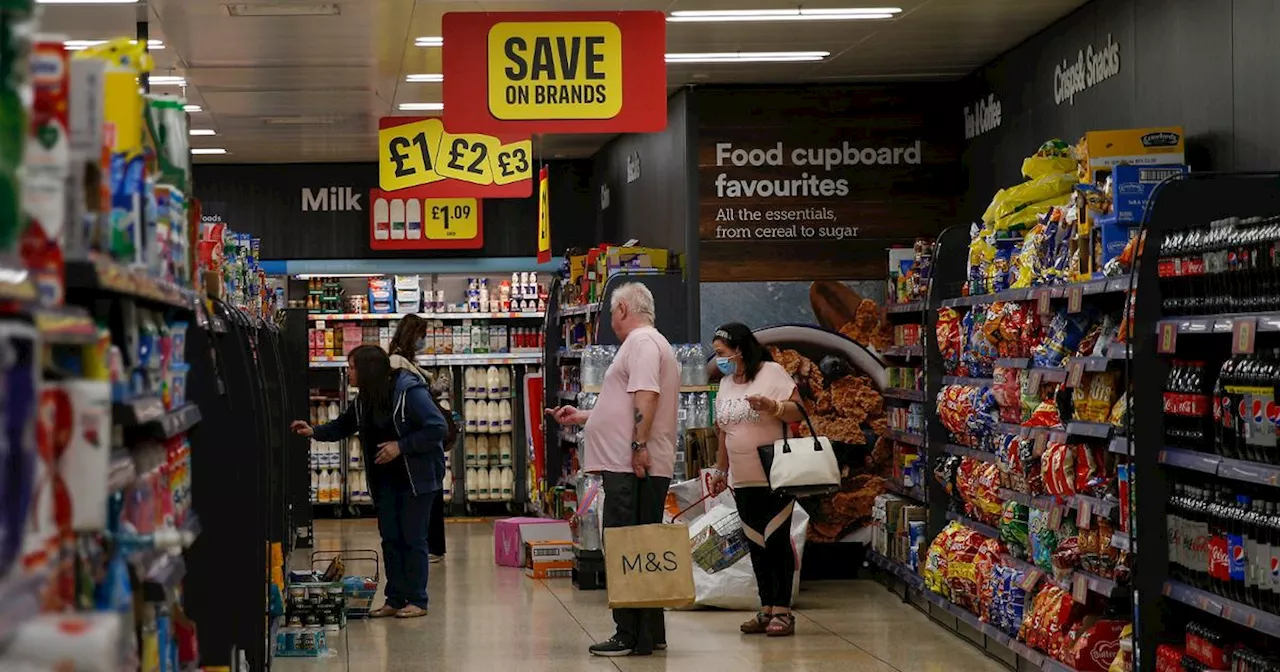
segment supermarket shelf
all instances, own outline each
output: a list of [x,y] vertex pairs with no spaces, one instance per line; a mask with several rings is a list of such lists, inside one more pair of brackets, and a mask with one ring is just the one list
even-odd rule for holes
[[959,376],[942,376],[942,383],[946,385],[989,386],[993,384],[993,378],[986,378]]
[[189,430],[201,421],[200,411],[197,405],[193,403],[189,403],[182,407],[169,412],[163,416],[159,422],[162,438],[169,439]]
[[924,489],[918,486],[913,488],[909,488],[895,481],[887,480],[885,482],[886,489],[893,493],[913,500],[922,503],[926,503],[926,495]]
[[999,368],[1011,368],[1024,369],[1029,367],[1032,359],[1026,358],[998,358],[994,360],[993,366]]
[[924,308],[924,301],[914,301],[911,302],[887,305],[885,309],[887,313],[895,314],[921,312]]
[[892,574],[905,582],[911,587],[918,590],[923,589],[924,583],[923,577],[912,570],[904,564],[896,561],[868,548],[865,554],[868,561],[880,568]]
[[924,347],[921,345],[902,345],[900,346],[890,346],[881,351],[880,354],[885,356],[902,357],[924,357]]
[[965,457],[969,457],[978,460],[992,463],[996,462],[996,456],[992,453],[985,451],[955,444],[946,444],[942,447],[945,453]]
[[65,275],[68,292],[78,290],[111,293],[187,311],[194,311],[196,304],[195,294],[191,291],[149,276],[142,272],[131,269],[119,263],[100,257],[91,259],[66,262]]
[[1123,551],[1132,551],[1136,550],[1136,545],[1134,544],[1130,534],[1122,531],[1114,532],[1110,541],[1110,546]]
[[912,432],[891,429],[887,431],[886,436],[895,441],[915,446],[925,446],[925,436]]
[[[1059,672],[1063,666],[1041,653],[1030,648],[991,625],[980,621],[976,615],[950,602],[943,597],[926,589],[923,594],[928,601],[981,633],[991,640],[1029,662],[1034,667],[1050,672]],[[1049,663],[1058,666],[1053,668],[1048,667]]]
[[166,413],[163,402],[159,396],[146,396],[113,405],[113,417],[115,424],[127,427],[134,427],[160,421],[165,417]]
[[925,400],[926,394],[924,390],[914,390],[902,388],[887,388],[883,391],[882,396],[889,398],[921,402]]
[[1197,334],[1214,333],[1221,334],[1230,333],[1234,322],[1241,319],[1256,320],[1257,331],[1264,332],[1273,332],[1280,331],[1280,312],[1264,312],[1260,313],[1241,313],[1195,316],[1178,316],[1168,317],[1156,323],[1157,334],[1164,324],[1171,322],[1175,323],[1177,332],[1184,334]]
[[122,447],[119,452],[112,455],[108,471],[108,492],[114,493],[124,489],[133,483],[137,477],[136,465],[130,453]]
[[1015,501],[1023,505],[1034,508],[1045,510],[1059,505],[1057,498],[1047,495],[1032,495],[1004,488],[1000,488],[999,491],[1001,498],[1007,501]]
[[561,317],[569,317],[579,315],[584,315],[592,313],[599,312],[601,308],[601,304],[597,302],[583,305],[562,307],[560,311]]
[[1273,486],[1280,486],[1280,465],[1274,465],[1221,457],[1188,449],[1168,447],[1162,450],[1159,457],[1162,464],[1214,474],[1220,477],[1238,481]]
[[[517,352],[515,353],[463,353],[451,354],[419,355],[415,360],[419,365],[434,366],[461,365],[536,365],[542,363],[542,352]],[[318,369],[323,368],[346,368],[346,359],[337,357],[313,358],[309,362],[310,368]]]
[[583,349],[563,349],[556,352],[559,359],[580,359],[583,354]]
[[[711,385],[682,385],[679,390],[682,393],[713,392],[717,390],[719,386]],[[581,391],[587,393],[600,393],[600,386],[589,385],[582,387]]]
[[1107,423],[1088,422],[1080,421],[1073,421],[1066,424],[1066,433],[1071,436],[1079,436],[1103,439],[1109,439],[1113,430],[1113,426]]
[[1130,454],[1130,440],[1124,436],[1118,436],[1111,439],[1109,446],[1109,452],[1124,455]]
[[[425,312],[415,314],[425,319],[442,320],[454,319],[458,320],[473,319],[541,319],[546,316],[544,312]],[[407,314],[399,313],[308,313],[308,319],[312,321],[326,320],[345,321],[359,321],[394,320],[403,319]]]
[[558,392],[558,398],[562,400],[571,401],[576,400],[579,392],[562,390]]
[[1217,474],[1222,458],[1218,456],[1187,449],[1167,447],[1161,450],[1159,456],[1159,462],[1171,466],[1212,474]]
[[1036,427],[1026,427],[1011,423],[1000,423],[997,427],[1000,432],[1013,435],[1033,437],[1042,434],[1046,435],[1047,440],[1055,442],[1067,442],[1067,432],[1062,428]]
[[1163,594],[1167,597],[1210,614],[1233,622],[1244,627],[1275,637],[1280,637],[1280,617],[1257,609],[1175,581],[1166,581],[1163,588]]
[[946,515],[947,520],[961,523],[987,537],[995,539],[1000,539],[1001,535],[998,529],[977,521],[958,513],[948,511]]
[[1074,287],[1080,287],[1083,295],[1090,295],[1128,291],[1130,284],[1130,277],[1126,275],[1109,278],[1103,278],[1082,282],[1043,287],[1012,289],[990,294],[974,295],[943,300],[941,303],[942,307],[963,307],[1007,301],[1025,301],[1037,298],[1046,290],[1051,298],[1066,298]]
[[86,308],[68,305],[59,307],[41,307],[33,309],[32,316],[36,327],[44,343],[63,345],[87,345],[98,341],[98,326]]

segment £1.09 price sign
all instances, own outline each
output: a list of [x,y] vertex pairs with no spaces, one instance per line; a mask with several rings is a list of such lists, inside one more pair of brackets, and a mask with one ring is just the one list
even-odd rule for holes
[[438,118],[384,117],[379,121],[379,188],[385,191],[414,190],[415,197],[490,198],[523,198],[532,194],[533,168],[532,142],[526,137],[498,137],[477,133],[450,133]]
[[375,250],[479,249],[483,247],[482,202],[474,198],[426,198],[406,196],[406,191],[387,192],[376,189],[371,191],[370,248]]
[[543,133],[614,133],[662,131],[666,125],[665,15],[655,11],[611,11],[607,12],[449,12],[442,17],[445,118],[447,125],[456,121],[480,132]]

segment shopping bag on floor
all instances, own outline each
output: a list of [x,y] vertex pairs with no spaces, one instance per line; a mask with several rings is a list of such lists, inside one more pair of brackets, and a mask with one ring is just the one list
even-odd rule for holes
[[604,552],[606,563],[608,602],[610,608],[647,608],[682,607],[691,604],[696,596],[692,571],[692,561],[688,528],[682,524],[650,524],[634,526],[605,528],[604,533]]

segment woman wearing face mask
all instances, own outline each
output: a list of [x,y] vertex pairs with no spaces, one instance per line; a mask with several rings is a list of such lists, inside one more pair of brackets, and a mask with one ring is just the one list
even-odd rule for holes
[[[447,452],[454,447],[457,431],[452,412],[442,407],[436,397],[441,391],[436,389],[431,377],[415,363],[416,356],[425,350],[425,338],[429,325],[428,321],[415,314],[408,314],[400,321],[389,348],[391,367],[395,370],[402,370],[415,375],[431,388],[432,398],[449,426],[443,449]],[[446,551],[443,489],[435,494],[428,530],[429,562],[434,563],[442,562]]]
[[758,451],[759,446],[770,444],[783,437],[784,424],[802,419],[797,385],[782,366],[776,363],[746,325],[731,322],[716,330],[713,341],[717,367],[722,374],[716,401],[716,419],[718,440],[717,469],[712,481],[712,491],[718,495],[728,485],[732,486],[756,578],[762,610],[740,627],[743,633],[779,637],[794,635],[795,621],[790,609],[796,561],[791,542],[791,518],[795,499],[771,491]]

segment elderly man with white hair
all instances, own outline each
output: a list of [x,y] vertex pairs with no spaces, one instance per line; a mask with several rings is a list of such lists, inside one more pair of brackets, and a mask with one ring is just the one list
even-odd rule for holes
[[[617,288],[611,296],[611,327],[623,342],[605,376],[598,399],[592,410],[580,410],[572,406],[561,406],[547,411],[561,425],[586,425],[586,445],[583,465],[584,471],[601,473],[605,495],[602,517],[605,528],[661,523],[664,501],[674,470],[680,378],[679,365],[668,340],[654,328],[655,311],[652,293],[641,283],[628,283]],[[652,655],[653,650],[667,648],[663,609],[615,609],[616,635],[589,648],[590,653],[600,656]]]

